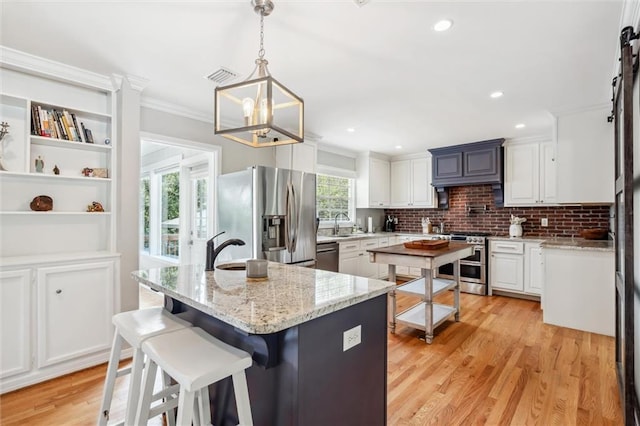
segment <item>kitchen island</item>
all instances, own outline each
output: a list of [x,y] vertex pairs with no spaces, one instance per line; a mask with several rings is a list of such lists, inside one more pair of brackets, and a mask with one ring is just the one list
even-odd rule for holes
[[[371,262],[376,262],[388,264],[390,282],[396,282],[396,266],[403,266],[420,268],[422,277],[399,286],[390,293],[391,298],[390,331],[395,334],[396,322],[401,322],[418,329],[425,331],[425,342],[431,345],[434,335],[434,328],[453,316],[457,322],[460,314],[459,299],[460,286],[459,277],[459,268],[460,260],[471,255],[473,251],[473,245],[459,243],[446,243],[445,247],[435,249],[413,248],[407,248],[402,244],[368,250]],[[396,291],[421,297],[422,301],[401,313],[396,314]],[[433,296],[448,290],[454,290],[454,303],[452,307],[433,303]],[[437,267],[453,262],[453,280],[446,280],[434,278],[434,273]]]
[[[382,425],[386,424],[386,377],[387,343],[386,330],[387,292],[396,285],[390,282],[269,262],[267,280],[260,282],[248,282],[244,271],[218,270],[206,273],[202,266],[168,267],[134,272],[133,277],[138,281],[165,295],[165,308],[227,343],[251,353],[254,361],[247,375],[253,417],[255,425],[307,425],[352,424]],[[217,425],[237,424],[231,380],[227,379],[210,387],[213,423]]]

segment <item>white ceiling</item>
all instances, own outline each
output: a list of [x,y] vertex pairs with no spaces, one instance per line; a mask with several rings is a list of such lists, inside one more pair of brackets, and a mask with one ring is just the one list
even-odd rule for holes
[[[552,134],[552,113],[606,104],[611,96],[611,78],[614,71],[622,1],[423,1],[375,0],[359,8],[352,0],[275,0],[275,11],[265,19],[265,48],[271,74],[305,100],[305,129],[325,144],[358,151],[369,150],[394,155],[421,152],[429,148],[502,137],[510,138]],[[213,84],[203,77],[222,66],[238,72],[242,80],[252,71],[259,44],[259,16],[253,12],[249,0],[219,1],[1,1],[1,45],[107,75],[114,73],[143,77],[149,80],[142,98],[171,103],[207,117],[213,117]],[[455,25],[446,33],[433,32],[432,25],[441,18],[453,19]],[[497,90],[505,92],[503,98],[491,99],[489,94]],[[514,129],[516,123],[526,123],[525,129]]]

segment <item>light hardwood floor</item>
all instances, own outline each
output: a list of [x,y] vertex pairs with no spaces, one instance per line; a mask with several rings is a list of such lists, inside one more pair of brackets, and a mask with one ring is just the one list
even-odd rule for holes
[[[446,323],[437,330],[433,344],[429,345],[418,339],[419,331],[400,326],[395,335],[388,334],[388,425],[621,425],[622,421],[614,364],[614,338],[607,337],[543,324],[539,303],[496,296],[486,297],[463,294],[461,298],[462,314],[460,323]],[[99,407],[106,366],[102,365],[0,396],[0,424],[5,426],[22,425],[94,425]],[[118,379],[111,418],[122,418],[126,395],[127,378]],[[409,305],[415,300],[406,297],[398,299],[400,307]],[[441,301],[449,303],[452,294],[440,295]],[[161,418],[155,418],[152,424],[162,424]]]

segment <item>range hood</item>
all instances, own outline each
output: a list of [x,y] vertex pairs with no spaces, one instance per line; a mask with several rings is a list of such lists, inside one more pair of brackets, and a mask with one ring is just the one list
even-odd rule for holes
[[496,206],[501,208],[504,204],[503,175],[503,148],[504,138],[489,140],[428,150],[432,156],[432,184],[438,193],[438,208],[448,208],[448,187],[491,184],[493,191]]

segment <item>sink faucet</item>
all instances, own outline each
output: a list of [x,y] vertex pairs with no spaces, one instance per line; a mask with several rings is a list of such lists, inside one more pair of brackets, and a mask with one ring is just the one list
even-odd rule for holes
[[345,216],[348,222],[350,219],[347,214],[343,212],[340,212],[336,214],[334,219],[335,221],[334,231],[334,235],[338,235],[339,233],[338,217],[341,215]]
[[206,260],[205,271],[212,271],[215,269],[214,266],[215,260],[220,253],[223,249],[230,245],[235,245],[240,246],[245,245],[245,242],[240,239],[230,239],[225,241],[218,246],[214,248],[214,239],[226,231],[222,231],[207,241],[206,256]]

